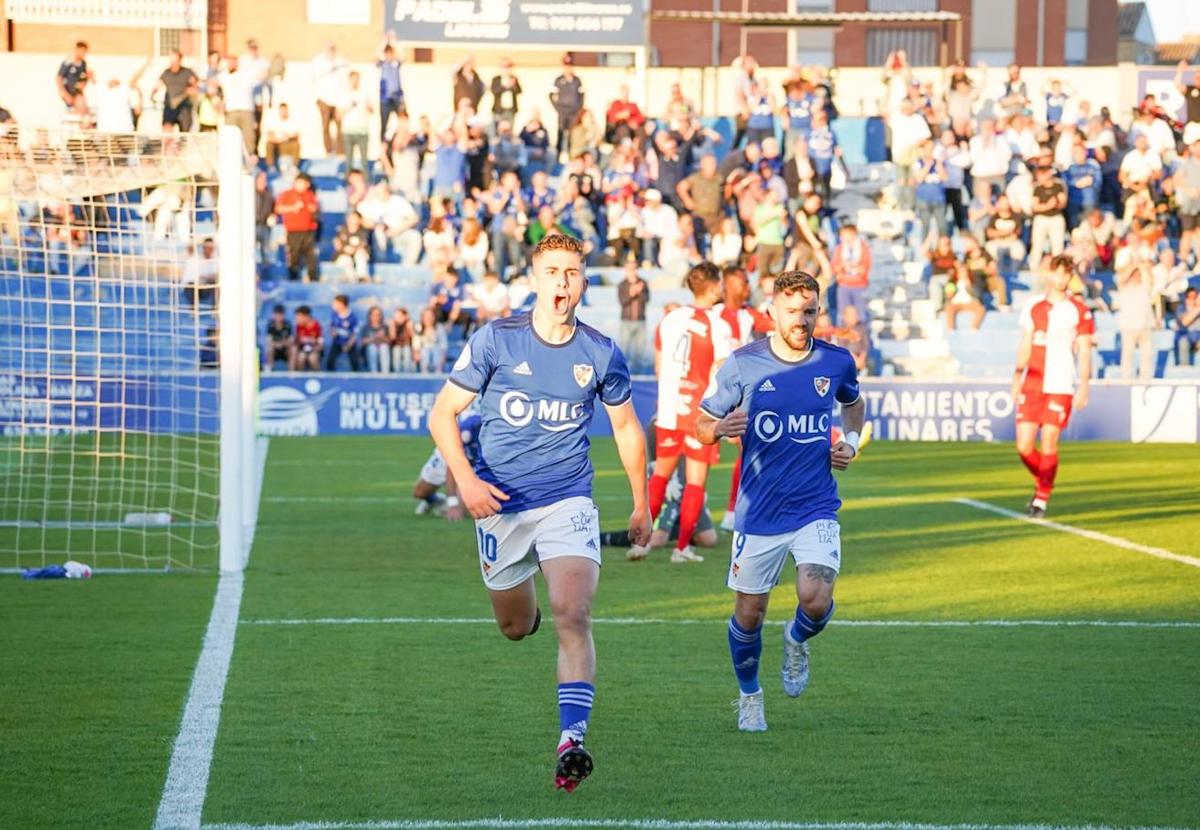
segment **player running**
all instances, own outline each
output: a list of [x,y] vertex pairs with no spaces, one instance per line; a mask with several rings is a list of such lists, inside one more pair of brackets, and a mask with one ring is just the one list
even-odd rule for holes
[[[595,655],[589,617],[600,570],[598,512],[591,498],[593,477],[587,433],[598,400],[605,405],[634,498],[629,531],[636,544],[645,544],[651,535],[645,488],[645,443],[632,405],[630,379],[622,354],[610,339],[575,318],[586,286],[581,242],[553,233],[540,240],[532,256],[534,311],[490,322],[472,336],[437,399],[430,417],[430,431],[457,484],[462,504],[476,520],[479,560],[497,623],[506,637],[517,641],[537,631],[541,618],[532,577],[540,569],[546,582],[558,638],[558,696],[561,728],[554,785],[570,792],[592,772],[593,761],[583,744],[594,696]],[[464,450],[457,418],[478,396],[482,418],[480,455],[473,466]]]
[[[454,476],[450,474],[440,451],[435,448],[422,468],[418,479],[413,488],[413,496],[417,501],[414,514],[423,515],[431,511],[441,515],[449,521],[459,521],[467,515],[458,496],[458,491]],[[458,421],[461,439],[468,460],[473,466],[479,455],[479,435],[483,420],[476,413],[462,416]],[[445,496],[439,492],[444,486]]]
[[[1017,411],[1016,440],[1017,453],[1036,482],[1034,494],[1027,507],[1028,515],[1037,518],[1044,517],[1053,488],[1058,467],[1058,447],[1061,431],[1066,428],[1073,409],[1082,410],[1088,404],[1092,340],[1095,329],[1092,313],[1079,299],[1067,293],[1067,287],[1074,273],[1074,264],[1070,256],[1060,255],[1051,260],[1046,293],[1032,299],[1022,312],[1020,322],[1022,332],[1017,357],[1012,392]],[[1076,390],[1076,357],[1078,361],[1078,386]],[[1034,448],[1040,431],[1040,450]]]
[[[665,315],[655,334],[655,366],[658,379],[657,436],[654,472],[649,481],[649,504],[652,518],[657,519],[664,503],[668,483],[679,462],[680,454],[685,458],[685,486],[681,501],[678,540],[669,560],[674,563],[700,562],[704,560],[691,546],[692,537],[705,503],[705,485],[709,467],[719,459],[719,446],[703,446],[695,437],[695,426],[700,403],[718,367],[731,353],[731,332],[714,307],[721,300],[721,275],[718,267],[706,261],[691,268],[685,282],[694,295],[693,305],[680,307]],[[645,559],[650,549],[635,545],[627,552],[627,558],[634,560]]]
[[[728,586],[736,592],[735,610],[727,631],[734,671],[741,691],[738,703],[738,727],[745,732],[767,729],[758,672],[762,645],[761,632],[772,588],[778,581],[789,553],[797,565],[796,592],[799,601],[793,621],[785,627],[782,683],[785,694],[799,697],[809,682],[808,640],[823,631],[834,613],[833,591],[841,560],[838,489],[830,468],[845,470],[857,454],[866,409],[860,396],[854,359],[847,350],[813,338],[820,291],[817,281],[805,272],[793,271],[777,275],[773,302],[776,333],[737,350],[719,371],[714,392],[704,400],[696,435],[707,445],[726,437],[741,437],[744,451]],[[844,438],[830,446],[830,428],[835,401],[840,404]]]
[[[741,347],[773,331],[774,324],[770,317],[749,304],[751,296],[750,284],[744,269],[739,266],[727,266],[722,270],[724,299],[716,308],[721,317],[731,328],[732,348]],[[737,493],[740,481],[741,449],[739,444],[739,455],[731,473],[730,493],[726,512],[720,524],[722,530],[730,531],[734,530],[734,519]]]

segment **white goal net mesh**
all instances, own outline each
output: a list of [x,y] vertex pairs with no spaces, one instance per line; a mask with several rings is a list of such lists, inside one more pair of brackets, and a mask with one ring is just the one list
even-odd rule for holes
[[0,556],[0,567],[38,567],[74,559],[109,568],[216,567],[218,550],[220,376],[218,292],[218,135],[143,136],[31,130],[0,135]]

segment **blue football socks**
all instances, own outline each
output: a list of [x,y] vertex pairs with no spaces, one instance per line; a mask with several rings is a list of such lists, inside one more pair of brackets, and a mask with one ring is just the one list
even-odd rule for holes
[[752,694],[760,691],[758,671],[762,647],[761,626],[752,630],[743,629],[732,616],[728,628],[728,639],[734,671],[743,694]]

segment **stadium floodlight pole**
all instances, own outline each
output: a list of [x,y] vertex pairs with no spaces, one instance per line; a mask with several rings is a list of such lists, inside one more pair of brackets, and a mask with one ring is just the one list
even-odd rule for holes
[[246,536],[244,488],[253,484],[244,477],[242,458],[246,452],[243,434],[247,427],[242,374],[248,371],[243,351],[244,340],[241,336],[243,309],[247,309],[241,285],[248,280],[243,268],[245,259],[242,252],[247,241],[242,228],[244,190],[239,185],[244,174],[245,164],[241,132],[235,127],[226,125],[219,130],[218,171],[220,186],[218,201],[218,234],[219,268],[218,284],[220,413],[219,558],[221,571],[241,571],[246,561]]

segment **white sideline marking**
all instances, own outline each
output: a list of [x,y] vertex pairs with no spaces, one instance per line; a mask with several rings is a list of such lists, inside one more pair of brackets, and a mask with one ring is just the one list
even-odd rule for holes
[[[955,628],[993,627],[1002,628],[1042,627],[1051,628],[1093,627],[1132,628],[1174,628],[1193,629],[1200,628],[1200,621],[1072,620],[980,620],[966,621],[944,620],[919,621],[911,620],[834,620],[829,624],[838,627]],[[335,618],[312,618],[247,619],[239,621],[241,625],[275,626],[328,625],[491,625],[496,621],[485,617],[357,617]],[[727,625],[727,619],[596,618],[591,621],[598,625]],[[544,621],[553,625],[553,619],[547,616]]]
[[1121,538],[1044,519],[1034,518],[999,506],[969,498],[955,498],[954,502],[1022,521],[1075,535],[1125,549],[1164,559],[1178,562],[1195,567],[1200,567],[1200,558],[1175,553],[1165,549],[1140,544]]
[[221,573],[201,653],[196,666],[171,757],[168,771],[154,825],[154,830],[199,830],[226,681],[234,644],[245,576],[241,571]]
[[791,822],[787,821],[624,819],[583,819],[561,817],[536,819],[516,819],[490,818],[454,820],[319,821],[284,824],[221,823],[205,824],[203,830],[470,830],[475,827],[490,830],[530,830],[534,828],[573,828],[577,830],[778,830],[1192,830],[1188,828],[1147,827],[1125,827],[1109,825],[994,824],[988,823],[937,824],[910,822]]

